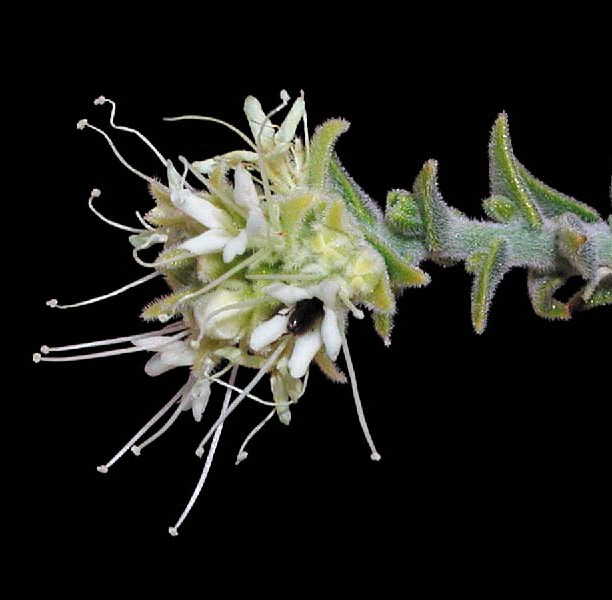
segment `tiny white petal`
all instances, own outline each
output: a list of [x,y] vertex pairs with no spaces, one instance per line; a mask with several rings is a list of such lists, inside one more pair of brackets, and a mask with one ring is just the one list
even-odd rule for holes
[[261,209],[256,208],[249,211],[247,221],[246,228],[247,235],[249,238],[253,236],[258,235],[265,232],[267,223]]
[[231,220],[228,214],[205,199],[187,190],[183,190],[175,194],[171,194],[171,198],[173,202],[180,210],[208,228],[219,228],[224,229],[231,225]]
[[259,205],[259,200],[256,187],[250,174],[244,167],[239,166],[235,168],[234,181],[234,195],[236,203],[248,209],[257,208]]
[[194,359],[194,351],[186,342],[182,341],[180,342],[176,342],[166,349],[163,350],[160,354],[162,363],[172,368],[179,366],[192,366]]
[[224,231],[217,229],[212,229],[205,232],[180,244],[178,248],[186,250],[196,255],[208,254],[221,251],[232,237]]
[[295,135],[298,126],[304,114],[305,108],[305,102],[303,97],[298,97],[292,106],[283,122],[275,135],[275,141],[279,144],[290,142]]
[[283,334],[287,333],[287,329],[288,315],[276,315],[255,328],[250,339],[250,348],[254,351],[259,351],[266,346],[280,338]]
[[300,378],[305,375],[313,358],[322,346],[322,341],[321,334],[318,328],[296,337],[295,345],[288,364],[290,375],[295,378]]
[[235,257],[244,253],[246,249],[248,240],[247,234],[245,230],[242,230],[238,235],[228,240],[223,250],[223,261],[227,263],[231,262]]
[[202,383],[196,383],[189,394],[192,396],[191,407],[192,413],[196,422],[200,422],[204,411],[205,410],[209,400],[211,392],[210,381],[205,381]]
[[161,358],[161,354],[156,354],[148,360],[144,368],[145,372],[148,376],[155,377],[172,369],[176,367],[175,366],[164,363]]
[[309,290],[290,285],[279,283],[275,283],[263,288],[264,293],[269,295],[288,305],[293,304],[301,300],[309,299],[313,297],[313,295]]
[[[264,148],[269,147],[273,141],[274,133],[273,127],[269,120],[266,123],[266,116],[259,101],[252,96],[248,96],[245,101],[244,107],[244,111],[247,117],[255,141],[258,141],[261,131],[261,143]],[[265,125],[262,131],[262,125],[265,121]]]
[[321,334],[324,346],[327,354],[332,360],[336,360],[340,351],[342,343],[342,340],[336,313],[331,309],[324,307],[324,316],[321,325]]
[[323,301],[326,306],[334,306],[340,287],[338,282],[328,279],[326,279],[318,285],[311,288],[312,293]]

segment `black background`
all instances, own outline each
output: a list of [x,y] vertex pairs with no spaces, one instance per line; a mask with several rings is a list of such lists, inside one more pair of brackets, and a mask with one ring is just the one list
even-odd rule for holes
[[[232,464],[243,437],[265,412],[247,404],[228,420],[206,488],[175,540],[166,533],[187,502],[202,466],[192,453],[204,430],[187,415],[138,459],[129,454],[105,475],[95,472],[180,386],[186,374],[177,371],[152,380],[143,373],[143,354],[72,364],[30,366],[19,402],[29,442],[20,452],[17,501],[27,513],[20,527],[38,553],[103,571],[155,549],[163,556],[188,552],[200,560],[203,578],[220,563],[255,564],[270,578],[299,562],[318,573],[342,571],[349,582],[362,576],[343,562],[358,566],[380,561],[379,584],[398,585],[409,572],[431,572],[433,586],[463,563],[470,572],[500,572],[501,583],[538,570],[553,556],[571,562],[585,554],[596,571],[601,558],[589,550],[609,532],[609,429],[610,309],[579,314],[570,323],[551,323],[534,316],[527,297],[524,271],[511,272],[500,286],[484,336],[472,333],[469,315],[470,280],[461,267],[446,269],[425,264],[434,281],[425,289],[407,291],[401,299],[392,348],[385,349],[368,322],[352,322],[349,337],[367,418],[383,460],[374,465],[360,431],[348,386],[335,386],[313,372],[308,393],[294,410],[290,428],[273,421],[251,444],[249,459],[237,468]],[[26,65],[27,76],[18,75],[19,106],[29,117],[15,148],[28,169],[18,189],[29,198],[20,213],[38,253],[28,274],[28,354],[42,343],[56,345],[140,332],[139,308],[164,290],[156,281],[106,303],[68,311],[50,311],[43,302],[52,296],[68,303],[111,290],[145,274],[132,260],[126,236],[98,221],[86,208],[90,188],[103,189],[97,207],[115,220],[137,224],[133,212],[152,206],[143,182],[124,170],[98,135],[74,128],[82,116],[106,129],[108,110],[91,104],[100,93],[118,102],[118,122],[141,130],[166,157],[200,159],[239,147],[239,139],[216,125],[162,122],[160,117],[191,113],[215,116],[245,128],[241,107],[245,95],[256,94],[267,108],[276,105],[281,87],[294,96],[305,89],[310,125],[341,115],[353,123],[336,148],[349,172],[380,203],[389,188],[408,187],[427,158],[439,159],[441,189],[448,203],[478,218],[488,185],[486,153],[489,129],[500,110],[508,111],[516,155],[538,178],[608,214],[610,207],[610,125],[609,65],[600,33],[577,22],[553,32],[517,24],[512,37],[495,22],[442,35],[428,19],[394,24],[393,13],[348,26],[343,16],[321,13],[314,28],[289,15],[264,25],[256,18],[239,27],[231,15],[190,22],[189,13],[125,24],[84,19],[80,26],[46,29],[36,38],[37,58]],[[128,134],[112,135],[129,162],[148,174],[164,175],[154,156]],[[576,39],[587,30],[589,42]]]

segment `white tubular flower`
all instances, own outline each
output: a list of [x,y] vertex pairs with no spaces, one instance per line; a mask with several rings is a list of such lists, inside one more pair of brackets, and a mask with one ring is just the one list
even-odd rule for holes
[[163,336],[156,336],[132,341],[132,345],[144,350],[156,352],[145,365],[145,372],[150,376],[154,377],[180,366],[193,366],[194,354],[193,350],[185,340],[173,340]]
[[262,233],[266,227],[266,222],[259,205],[259,200],[256,188],[251,176],[242,166],[238,166],[235,170],[234,201],[248,212],[246,227],[235,234],[236,228],[229,214],[206,199],[185,188],[183,180],[170,163],[167,170],[171,193],[170,198],[176,207],[207,228],[205,232],[181,243],[177,248],[189,251],[194,256],[222,252],[224,262],[229,263],[246,251],[249,238]]
[[288,364],[289,374],[295,378],[301,378],[306,374],[313,359],[322,347],[332,361],[336,361],[342,345],[342,339],[335,307],[340,287],[337,282],[328,279],[318,285],[305,288],[279,283],[264,287],[265,293],[287,305],[290,310],[278,314],[256,327],[251,335],[250,344],[251,349],[257,352],[277,340],[286,333],[294,333],[296,340]]

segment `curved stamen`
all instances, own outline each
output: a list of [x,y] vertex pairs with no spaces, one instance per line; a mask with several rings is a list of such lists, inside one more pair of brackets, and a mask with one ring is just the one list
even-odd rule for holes
[[181,323],[177,323],[166,327],[156,331],[128,336],[98,340],[91,342],[67,345],[58,347],[50,347],[46,345],[41,346],[41,352],[44,354],[89,348],[103,346],[114,345],[124,343],[131,343],[137,340],[145,339],[151,337],[159,336],[180,331],[184,336],[188,333],[186,330],[185,325]]
[[222,120],[216,118],[198,115],[183,115],[176,117],[167,117],[163,119],[164,121],[171,122],[186,120],[196,120],[210,122],[222,125],[235,133],[255,151],[258,150],[251,140],[242,132],[234,126]]
[[111,105],[110,125],[115,129],[124,131],[135,134],[137,136],[153,151],[161,162],[166,165],[167,161],[149,140],[141,133],[135,129],[123,126],[119,126],[115,124],[114,120],[116,112],[116,106],[115,102],[100,95],[94,102],[95,105],[102,105],[106,103],[112,104]]
[[183,386],[148,422],[105,464],[97,466],[98,473],[107,473],[110,467],[114,465],[156,422],[160,420],[179,399],[184,391],[186,386]]
[[[90,124],[86,119],[82,119],[77,124],[77,129],[82,130],[87,127],[95,131],[104,137],[113,152],[119,161],[129,170],[136,175],[149,183],[154,183],[154,179],[144,174],[130,165],[119,152],[107,133],[97,127]],[[155,182],[160,186],[159,182]]]
[[153,273],[128,284],[116,290],[106,294],[93,298],[72,304],[64,305],[60,305],[56,299],[51,299],[46,302],[47,306],[52,308],[65,309],[74,308],[91,304],[111,298],[120,294],[130,289],[147,282],[160,275],[160,273]]
[[91,191],[91,193],[88,201],[88,205],[91,211],[100,219],[104,222],[118,229],[132,233],[138,234],[143,233],[144,229],[139,229],[123,225],[109,219],[100,213],[93,205],[93,200],[101,195],[101,191],[96,188]]
[[141,223],[143,224],[144,228],[150,231],[154,231],[156,229],[148,223],[146,221],[139,211],[135,211],[136,216]]
[[275,364],[289,342],[289,339],[282,342],[268,358],[251,381],[241,392],[228,408],[225,414],[219,417],[202,440],[198,447],[204,447],[216,430],[247,396],[255,386],[264,376],[272,365]]
[[[189,513],[202,490],[212,463],[220,437],[222,431],[224,419],[226,414],[231,396],[231,390],[227,389],[222,406],[220,419],[222,420],[213,437],[207,458],[204,465],[201,475],[191,496],[184,510],[177,521],[174,526],[169,528],[169,533],[173,536],[178,536],[178,529]],[[230,384],[234,384],[239,367],[235,364],[230,375]]]
[[248,457],[248,452],[246,452],[246,447],[249,442],[265,425],[274,415],[276,413],[276,409],[273,409],[261,422],[252,429],[243,442],[237,454],[236,463],[234,464],[238,465]]
[[342,346],[346,362],[350,380],[359,421],[365,438],[371,450],[371,459],[374,461],[378,461],[382,458],[376,449],[367,425],[357,386],[356,376],[343,327],[341,327],[340,332],[342,339]]

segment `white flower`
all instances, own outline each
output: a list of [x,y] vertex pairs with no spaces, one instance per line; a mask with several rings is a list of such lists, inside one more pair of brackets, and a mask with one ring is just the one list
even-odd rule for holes
[[268,286],[264,289],[265,293],[279,300],[290,307],[289,311],[283,311],[255,328],[250,339],[251,350],[258,351],[277,340],[283,335],[289,332],[289,321],[297,303],[301,301],[316,298],[323,302],[323,317],[305,332],[297,334],[293,350],[288,365],[290,375],[295,378],[300,378],[305,375],[311,362],[322,346],[331,360],[336,361],[342,345],[342,337],[335,308],[336,301],[340,287],[337,282],[328,279],[317,285],[304,288],[279,283]]
[[223,262],[228,263],[246,251],[249,239],[265,231],[266,221],[260,208],[257,190],[250,174],[244,167],[239,166],[235,169],[234,200],[241,207],[247,209],[247,222],[245,228],[235,234],[235,227],[229,214],[222,209],[217,207],[207,200],[184,187],[184,181],[174,167],[169,162],[168,169],[168,177],[171,192],[170,196],[173,204],[183,212],[206,227],[207,231],[185,241],[178,246],[194,255],[199,255],[223,252]]
[[194,352],[190,345],[186,341],[182,340],[170,339],[164,336],[152,336],[142,339],[136,339],[132,341],[133,345],[142,349],[156,352],[145,365],[145,372],[150,376],[157,376],[174,368],[180,366],[192,366],[194,358]]

